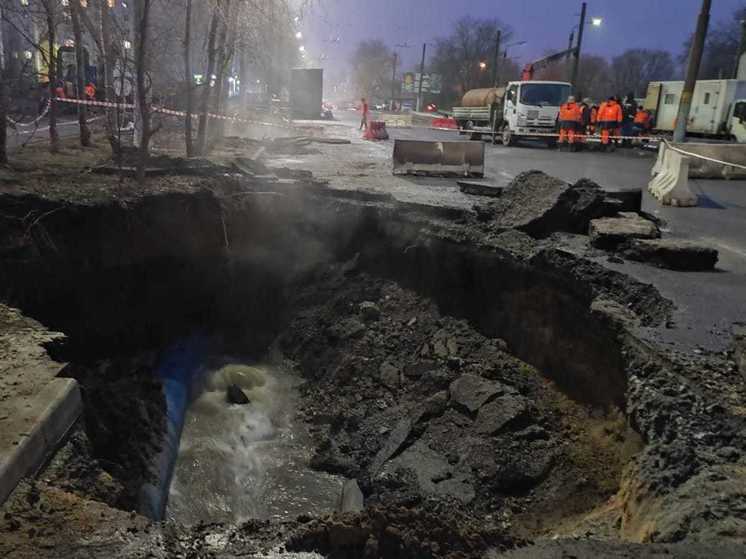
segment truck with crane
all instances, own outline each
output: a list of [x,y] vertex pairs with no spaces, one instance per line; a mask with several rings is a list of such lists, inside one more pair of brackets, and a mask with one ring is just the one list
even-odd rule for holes
[[453,115],[462,133],[470,134],[470,138],[481,140],[483,136],[490,136],[495,143],[499,138],[505,146],[513,145],[522,138],[543,138],[550,147],[556,144],[556,138],[544,135],[554,132],[560,105],[566,101],[572,90],[571,83],[556,81],[537,81],[533,80],[535,72],[573,53],[575,49],[567,49],[528,64],[523,68],[522,81],[509,82],[505,88],[490,88],[470,90],[464,95],[461,105],[453,108]]

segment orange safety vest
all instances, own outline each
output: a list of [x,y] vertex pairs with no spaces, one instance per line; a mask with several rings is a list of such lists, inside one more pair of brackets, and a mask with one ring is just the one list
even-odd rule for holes
[[634,124],[639,124],[643,126],[647,126],[649,122],[650,118],[650,114],[645,110],[638,110],[635,116],[634,120]]
[[578,104],[574,103],[566,103],[561,105],[559,113],[559,121],[561,122],[566,121],[581,122],[582,118],[582,110]]
[[598,113],[598,122],[617,122],[621,123],[623,119],[622,111],[620,105],[614,101],[608,102],[608,101],[601,104]]

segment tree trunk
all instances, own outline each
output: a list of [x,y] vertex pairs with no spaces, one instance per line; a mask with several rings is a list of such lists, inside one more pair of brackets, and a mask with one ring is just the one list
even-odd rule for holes
[[239,48],[239,112],[245,111],[247,107],[248,101],[249,77],[248,79],[248,55],[240,45]]
[[215,47],[219,14],[220,3],[218,1],[213,10],[208,35],[208,53],[207,68],[200,105],[200,112],[198,126],[198,153],[203,156],[206,152],[207,146],[207,136],[208,114],[212,79],[215,69],[216,48]]
[[60,149],[60,142],[57,127],[57,103],[55,100],[55,88],[57,79],[56,64],[56,54],[55,50],[56,36],[55,18],[56,14],[56,0],[46,0],[45,5],[45,10],[48,38],[48,77],[49,81],[48,88],[50,106],[48,115],[49,125],[50,149],[51,153],[58,153]]
[[2,32],[3,18],[3,6],[0,4],[0,165],[8,165],[7,142],[7,122],[9,98],[9,89],[8,82],[11,74],[7,70],[5,60],[4,37]]
[[[228,22],[225,23],[219,27],[220,31],[218,40],[217,53],[216,74],[213,112],[220,113],[223,111],[223,97],[227,56],[226,47],[228,31]],[[219,139],[222,135],[224,128],[224,120],[217,120],[211,128],[210,135],[213,140]]]
[[0,58],[0,165],[8,165],[7,140],[7,118],[9,98],[8,73],[4,64],[4,60]]
[[[102,86],[105,102],[117,102],[114,88],[114,71],[116,52],[113,42],[111,28],[111,17],[107,0],[99,0],[99,25],[101,56],[103,69],[102,73],[103,81]],[[114,158],[118,159],[121,154],[121,147],[119,139],[119,130],[120,124],[119,109],[106,108],[106,126],[107,134]]]
[[192,125],[193,101],[193,82],[191,58],[191,24],[192,0],[186,0],[186,12],[184,40],[183,44],[186,91],[185,141],[186,157],[194,157],[194,151]]
[[145,179],[145,169],[149,155],[149,143],[151,135],[150,108],[147,101],[146,78],[147,53],[149,22],[150,0],[135,0],[135,13],[134,27],[136,40],[135,49],[136,96],[141,132],[136,169],[136,180],[142,184]]
[[[84,58],[80,17],[80,5],[77,0],[70,1],[70,12],[75,44],[76,68],[76,80],[77,98],[83,101],[86,97],[84,93],[86,84],[85,81],[86,66]],[[91,133],[87,123],[87,106],[82,104],[77,104],[80,142],[83,147],[91,147]]]
[[[220,58],[220,63],[218,67],[218,80],[216,91],[216,113],[222,113],[227,111],[227,105],[228,93],[225,87],[226,75],[231,67],[235,50],[236,34],[236,23],[238,14],[236,12],[238,4],[227,0],[227,4],[226,8],[228,17],[226,22],[218,51]],[[215,137],[219,139],[223,138],[225,133],[226,120],[220,119],[216,124],[216,130]]]

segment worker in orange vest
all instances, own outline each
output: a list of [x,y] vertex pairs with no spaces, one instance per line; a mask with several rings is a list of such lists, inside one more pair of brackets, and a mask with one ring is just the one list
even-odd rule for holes
[[634,118],[633,123],[634,128],[636,135],[641,136],[647,135],[648,132],[651,126],[651,116],[649,112],[642,107],[638,107],[637,111]]
[[623,115],[621,107],[614,96],[610,96],[608,100],[602,103],[599,108],[597,117],[598,121],[598,126],[601,131],[601,141],[603,149],[608,149],[610,147],[610,138],[611,134],[617,135],[617,131],[621,126]]
[[561,149],[566,140],[573,151],[575,148],[576,135],[579,131],[582,118],[582,111],[580,106],[575,101],[574,96],[569,96],[566,103],[561,105],[558,117],[559,125],[559,138],[558,142]]
[[85,96],[87,100],[95,100],[96,93],[96,89],[93,83],[89,82],[84,88],[84,90]]

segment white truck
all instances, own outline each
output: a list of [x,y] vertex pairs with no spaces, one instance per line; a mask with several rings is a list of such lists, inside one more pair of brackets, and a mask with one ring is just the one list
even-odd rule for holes
[[[687,129],[688,134],[733,140],[741,143],[746,142],[746,80],[700,80],[696,82]],[[643,106],[653,114],[655,121],[654,129],[660,132],[672,132],[675,127],[679,104],[684,85],[684,81],[666,81],[662,82],[650,82]]]
[[462,106],[454,107],[453,114],[458,123],[460,130],[470,134],[473,139],[481,139],[482,135],[490,136],[495,142],[499,137],[506,146],[513,145],[521,138],[542,138],[551,146],[556,143],[556,138],[541,135],[554,132],[559,109],[571,93],[571,84],[566,82],[548,81],[519,81],[508,83],[506,88],[480,89],[467,92],[462,101]]

